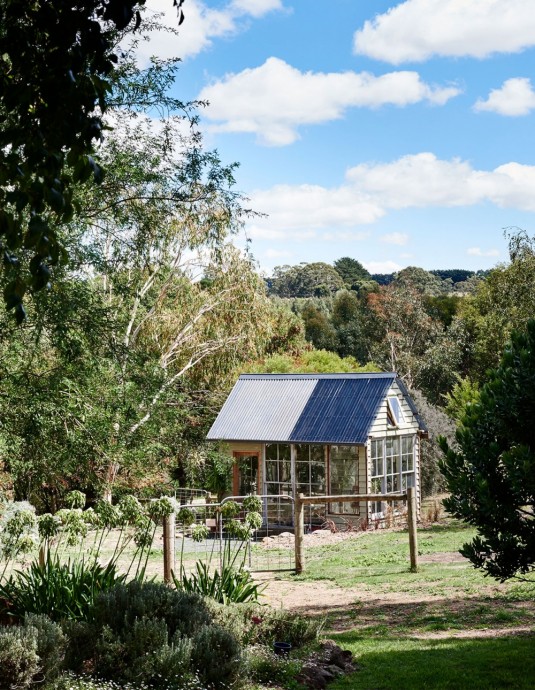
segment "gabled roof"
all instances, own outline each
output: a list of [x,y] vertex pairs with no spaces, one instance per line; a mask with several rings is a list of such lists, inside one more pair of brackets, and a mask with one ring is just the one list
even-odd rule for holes
[[206,437],[210,440],[272,442],[289,443],[361,444],[366,441],[380,405],[396,378],[396,373],[359,374],[279,374],[241,375]]

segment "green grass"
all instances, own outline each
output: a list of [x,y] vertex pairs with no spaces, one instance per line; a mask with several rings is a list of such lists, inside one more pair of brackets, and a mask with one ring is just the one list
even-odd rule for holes
[[[332,608],[327,616],[327,632],[341,646],[352,651],[359,670],[330,684],[329,690],[420,690],[497,690],[503,688],[527,690],[535,687],[535,582],[512,581],[501,584],[485,576],[458,556],[459,548],[474,536],[474,529],[455,521],[418,531],[420,561],[418,573],[411,573],[409,567],[408,536],[406,531],[384,531],[370,532],[356,538],[306,550],[306,572],[292,579],[299,581],[326,580],[339,587],[354,587],[356,601],[351,605]],[[515,628],[527,630],[529,634],[516,634]]]
[[438,690],[494,690],[501,688],[509,688],[517,690],[532,690],[535,684],[535,645],[533,637],[514,636],[505,638],[473,639],[454,638],[435,640],[398,638],[383,634],[362,635],[354,632],[339,634],[333,639],[344,648],[352,650],[359,668],[357,672],[329,684],[329,690],[413,690],[417,689]]
[[448,525],[437,525],[424,530],[420,529],[418,535],[418,550],[422,559],[417,573],[409,573],[408,535],[406,531],[369,532],[356,539],[343,541],[328,546],[309,548],[305,551],[306,563],[306,572],[294,579],[311,580],[328,580],[341,587],[359,587],[380,593],[403,591],[409,591],[416,595],[424,593],[428,595],[450,595],[453,590],[468,594],[477,594],[483,586],[493,584],[467,562],[445,558],[443,562],[426,562],[425,557],[435,554],[457,553],[462,544],[474,537],[475,531],[471,528],[456,522]]

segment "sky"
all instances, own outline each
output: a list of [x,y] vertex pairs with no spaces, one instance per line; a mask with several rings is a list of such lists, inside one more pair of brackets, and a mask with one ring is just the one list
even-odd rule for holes
[[[487,269],[508,259],[505,228],[519,227],[535,235],[535,4],[530,0],[314,0],[184,0],[185,19],[178,36],[156,34],[141,49],[141,61],[151,55],[182,58],[173,93],[181,100],[203,99],[210,103],[200,114],[207,148],[217,148],[224,162],[238,161],[237,186],[250,200],[247,205],[266,216],[252,220],[245,229],[255,258],[266,275],[277,265],[319,261],[331,263],[344,255],[357,259],[372,273],[389,273],[413,264],[429,270],[450,268]],[[149,11],[165,11],[164,22],[177,25],[171,0],[147,0]]]

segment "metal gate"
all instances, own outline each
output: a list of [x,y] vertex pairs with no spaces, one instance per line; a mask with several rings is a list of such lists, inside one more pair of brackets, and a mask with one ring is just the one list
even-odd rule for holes
[[226,563],[236,567],[245,566],[253,572],[295,571],[295,534],[293,525],[294,499],[287,495],[258,495],[261,502],[260,518],[251,519],[251,513],[245,510],[242,505],[250,496],[233,496],[225,498],[221,503],[193,503],[181,505],[175,517],[175,539],[174,572],[192,572],[197,561],[203,561],[210,567],[221,569]]

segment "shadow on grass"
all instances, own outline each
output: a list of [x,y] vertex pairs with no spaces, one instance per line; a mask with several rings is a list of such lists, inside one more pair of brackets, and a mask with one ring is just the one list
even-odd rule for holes
[[402,635],[449,630],[475,630],[486,628],[535,627],[535,600],[527,596],[524,600],[507,600],[502,597],[480,597],[452,599],[441,598],[428,601],[405,602],[390,603],[380,599],[345,604],[324,606],[309,603],[302,609],[309,615],[327,616],[327,630],[334,632],[353,630],[361,633],[385,625],[389,633],[395,631]]
[[360,670],[329,685],[330,690],[414,690],[422,688],[429,690],[496,690],[502,688],[513,688],[517,690],[531,690],[535,685],[535,636],[521,636],[481,639],[466,639],[454,638],[437,640],[403,639],[392,637],[376,638],[353,633],[344,633],[334,636],[340,646],[352,650]]

